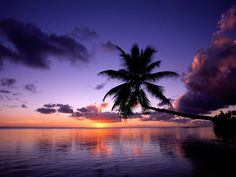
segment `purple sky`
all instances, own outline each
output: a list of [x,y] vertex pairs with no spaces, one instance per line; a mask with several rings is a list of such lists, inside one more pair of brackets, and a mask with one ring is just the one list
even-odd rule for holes
[[[2,91],[0,99],[0,116],[5,120],[16,120],[19,114],[28,119],[34,115],[39,117],[42,115],[34,110],[41,108],[45,104],[51,103],[64,105],[69,104],[75,110],[78,108],[85,107],[96,103],[100,105],[103,97],[108,90],[119,82],[113,81],[107,81],[105,77],[97,76],[97,73],[106,69],[118,69],[120,65],[118,53],[108,45],[115,44],[128,51],[135,42],[142,48],[148,45],[154,46],[158,51],[155,58],[163,61],[160,70],[170,70],[175,71],[181,74],[188,72],[191,65],[196,54],[202,49],[208,48],[211,44],[213,38],[219,27],[218,23],[223,14],[235,5],[233,0],[208,1],[180,0],[172,0],[154,1],[150,0],[120,1],[99,0],[95,1],[85,0],[59,0],[39,1],[23,0],[19,1],[7,0],[0,1],[0,27],[5,29],[5,25],[9,23],[3,20],[9,18],[13,18],[15,23],[22,26],[14,28],[17,35],[20,28],[27,25],[28,23],[32,24],[44,34],[44,38],[46,42],[41,44],[51,43],[49,46],[41,47],[43,53],[42,58],[37,58],[40,52],[36,55],[22,56],[29,57],[29,61],[25,59],[12,59],[8,60],[2,59],[3,63],[0,72],[0,79],[9,78],[15,79],[14,83],[8,87],[6,86],[1,86],[1,90],[7,90],[12,92],[8,95]],[[177,80],[168,79],[159,83],[165,87],[165,96],[175,99],[186,93],[186,88],[181,78]],[[0,33],[0,44],[7,46],[11,45],[4,36],[7,32]],[[33,57],[37,60],[45,61],[49,69],[36,63],[30,63]],[[226,33],[234,40],[236,36],[235,31],[231,30]],[[86,50],[80,53],[71,49],[75,46],[74,41],[78,50],[82,51],[81,46]],[[74,38],[70,45],[64,42],[68,38]],[[111,100],[108,98],[109,106],[104,109],[109,112],[111,105]],[[31,48],[32,43],[28,43],[27,48]],[[157,104],[157,100],[153,100],[153,106]],[[0,47],[0,59],[3,54]],[[79,56],[82,54],[86,54],[86,56]],[[55,45],[60,46],[55,49]]]

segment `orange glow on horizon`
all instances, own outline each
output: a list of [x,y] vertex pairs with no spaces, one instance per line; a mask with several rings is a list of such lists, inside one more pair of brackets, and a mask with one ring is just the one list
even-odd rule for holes
[[91,125],[93,128],[104,128],[108,127],[106,123],[96,122]]
[[118,120],[116,119],[112,119],[110,120],[106,118],[91,119],[87,118],[77,119],[60,114],[49,115],[31,114],[31,116],[24,114],[20,114],[17,117],[14,113],[10,114],[6,113],[8,114],[1,114],[0,117],[1,118],[0,123],[0,127],[60,127],[89,128],[111,128],[134,127],[159,127],[182,126],[192,126],[192,124],[168,122],[162,121],[143,121],[138,118],[130,119],[123,121]]

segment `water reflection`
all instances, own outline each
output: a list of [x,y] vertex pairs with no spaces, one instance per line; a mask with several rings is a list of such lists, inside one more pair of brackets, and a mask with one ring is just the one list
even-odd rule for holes
[[218,141],[222,142],[226,144],[235,144],[236,142],[236,130],[231,128],[227,129],[228,128],[216,127],[218,126],[214,127],[214,132],[218,139]]
[[115,176],[119,177],[130,176],[135,176],[139,177],[146,176],[202,176],[207,168],[203,168],[210,162],[212,166],[208,169],[215,166],[219,167],[223,163],[228,164],[230,156],[236,159],[236,154],[233,148],[229,149],[224,149],[223,145],[217,141],[212,128],[136,128],[130,129],[126,129],[24,129],[0,130],[0,157],[2,160],[0,163],[0,176],[9,176],[13,177],[19,174],[32,177],[39,176],[53,177],[56,176],[77,176],[81,177],[88,176],[104,177],[109,176]]
[[197,140],[187,141],[186,141],[182,143],[183,152],[184,152],[186,158],[190,159],[192,163],[194,168],[193,177],[207,177],[212,176],[217,177],[221,177],[225,176],[230,177],[235,177],[236,171],[235,173],[236,153],[236,148],[235,146],[227,145],[223,143],[209,142],[195,139]]
[[40,153],[44,154],[51,153],[53,149],[53,143],[49,136],[46,137],[42,135],[42,136],[37,139],[37,144],[36,142],[37,148],[38,149]]

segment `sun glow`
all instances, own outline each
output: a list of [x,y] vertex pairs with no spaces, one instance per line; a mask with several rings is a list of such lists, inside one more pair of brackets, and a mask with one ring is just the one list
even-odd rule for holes
[[97,122],[95,123],[93,123],[92,127],[97,128],[106,128],[107,126],[107,124],[106,123],[102,123],[98,122],[100,123]]

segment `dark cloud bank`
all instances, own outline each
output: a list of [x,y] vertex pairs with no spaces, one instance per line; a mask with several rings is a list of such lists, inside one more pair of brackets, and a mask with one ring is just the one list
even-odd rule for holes
[[2,67],[5,61],[22,64],[30,67],[37,68],[50,68],[50,63],[49,59],[52,57],[57,59],[61,59],[68,60],[73,63],[73,62],[82,61],[86,62],[89,58],[89,53],[85,46],[75,40],[71,37],[65,35],[49,34],[43,31],[35,25],[27,23],[23,23],[18,21],[14,19],[2,19],[0,22],[0,67]]
[[220,29],[214,34],[212,42],[209,48],[202,50],[196,54],[195,58],[189,71],[185,74],[184,81],[185,85],[188,91],[178,99],[175,103],[177,105],[177,109],[184,112],[195,113],[209,113],[212,111],[227,107],[236,104],[236,40],[232,39],[224,34],[226,30],[227,31],[231,30],[235,27],[236,23],[236,6],[234,6],[221,16],[221,18],[218,23]]

